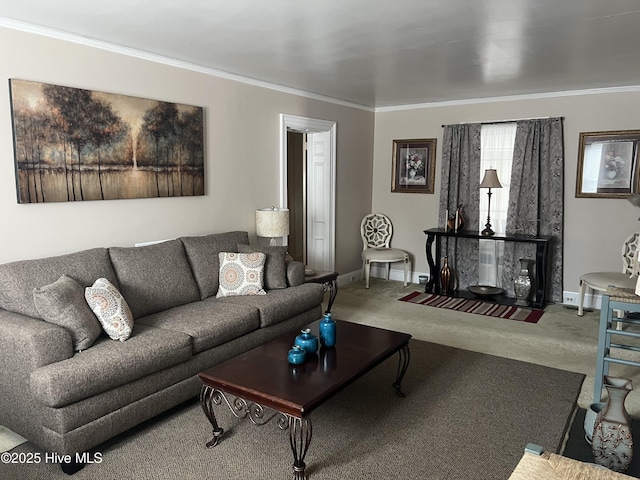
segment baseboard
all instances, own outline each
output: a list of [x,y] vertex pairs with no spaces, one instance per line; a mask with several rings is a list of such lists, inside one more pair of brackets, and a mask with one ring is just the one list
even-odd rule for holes
[[[364,278],[361,270],[354,271],[339,275],[337,280],[338,282],[338,287],[359,281]],[[389,280],[404,282],[404,269],[391,269],[389,276]],[[386,271],[384,267],[372,267],[370,271],[370,278],[386,278]],[[427,273],[415,272],[411,272],[410,278],[408,279],[410,283],[419,284],[420,282],[420,276],[425,276],[428,280],[429,276]]]
[[[583,308],[600,309],[602,296],[599,294],[585,293]],[[345,285],[361,280],[361,269],[338,276],[338,285]],[[563,291],[563,305],[574,306],[577,308],[579,303],[579,292]],[[404,281],[404,270],[391,268],[388,279],[396,281]],[[371,267],[370,276],[376,278],[386,278],[386,269],[383,267]],[[430,274],[419,272],[411,272],[410,282],[416,284],[420,284],[420,277],[423,276],[428,280]]]
[[[389,275],[389,280],[398,281],[404,282],[404,269],[397,269],[391,268]],[[386,268],[382,267],[374,266],[376,267],[371,267],[370,274],[371,277],[380,278],[386,278]],[[421,272],[411,272],[408,281],[411,283],[420,284],[420,277],[423,276],[428,280],[430,274]]]
[[[583,305],[583,308],[596,309],[600,310],[602,297],[600,294],[585,293]],[[579,303],[579,293],[577,292],[563,291],[563,305],[578,307]]]

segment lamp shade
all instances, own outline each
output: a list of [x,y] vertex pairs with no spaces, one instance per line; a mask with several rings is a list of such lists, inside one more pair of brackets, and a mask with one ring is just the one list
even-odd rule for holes
[[270,207],[271,208],[257,209],[256,212],[256,234],[260,237],[268,237],[272,238],[285,236],[289,234],[289,210],[280,208]]
[[479,188],[503,188],[498,178],[496,169],[486,169],[484,176],[481,183],[480,182]]

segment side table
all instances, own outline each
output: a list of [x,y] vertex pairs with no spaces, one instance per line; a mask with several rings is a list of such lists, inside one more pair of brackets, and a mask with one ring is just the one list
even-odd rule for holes
[[330,313],[332,305],[337,295],[338,287],[337,279],[339,274],[337,272],[321,271],[317,271],[312,275],[305,276],[305,283],[317,283],[322,284],[324,292],[329,291],[329,301],[325,313]]

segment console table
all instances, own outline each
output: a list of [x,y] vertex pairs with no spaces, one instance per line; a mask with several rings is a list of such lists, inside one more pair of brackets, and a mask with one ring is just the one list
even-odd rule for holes
[[[441,293],[440,276],[441,241],[442,237],[450,237],[455,239],[492,240],[536,244],[536,274],[531,288],[536,292],[531,306],[538,308],[544,308],[545,304],[547,271],[549,264],[549,247],[552,237],[548,236],[538,236],[519,234],[512,234],[488,236],[483,236],[478,232],[463,230],[456,233],[452,230],[446,231],[442,228],[432,228],[423,231],[427,235],[426,244],[426,255],[429,268],[429,280],[425,287],[425,293]],[[433,257],[432,246],[434,239],[436,244],[435,250],[436,258]]]

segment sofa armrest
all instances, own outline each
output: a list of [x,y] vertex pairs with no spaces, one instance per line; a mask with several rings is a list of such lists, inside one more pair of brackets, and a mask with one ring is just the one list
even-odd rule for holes
[[298,261],[292,260],[287,260],[286,265],[287,283],[289,287],[298,286],[304,284],[305,280],[305,267],[304,263]]
[[39,367],[73,357],[73,343],[70,333],[62,327],[20,314],[0,309],[0,368],[4,373],[9,369],[18,368],[24,372],[31,372]]

